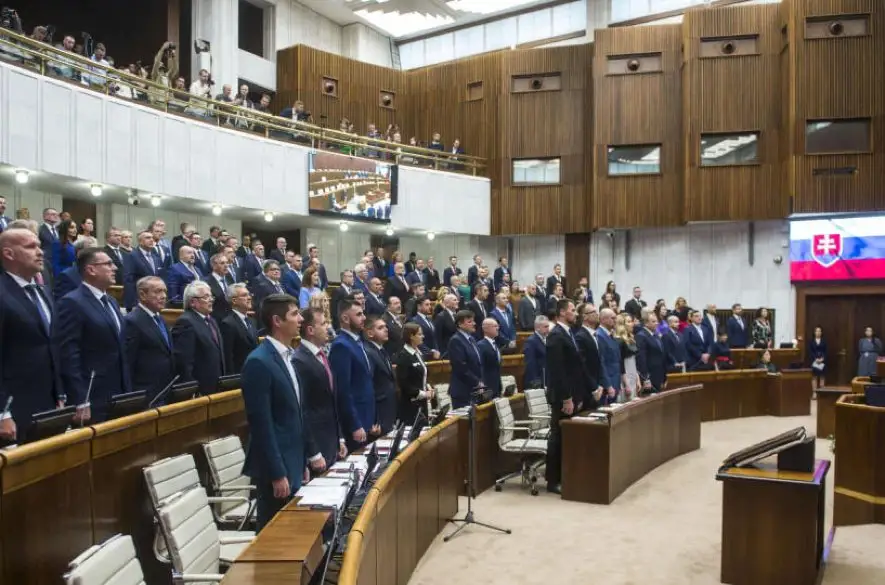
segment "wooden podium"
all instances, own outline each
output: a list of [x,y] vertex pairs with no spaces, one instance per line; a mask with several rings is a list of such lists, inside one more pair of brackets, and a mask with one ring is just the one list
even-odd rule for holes
[[838,458],[834,481],[833,526],[846,526],[866,524],[885,524],[885,436],[885,408],[865,405],[863,395],[851,394],[840,397],[835,406],[835,420],[836,454]]
[[816,460],[813,473],[778,471],[775,464],[758,463],[752,468],[729,468],[721,470],[715,478],[723,484],[721,582],[733,585],[815,585],[823,567],[825,499],[825,479],[830,467],[829,460]]

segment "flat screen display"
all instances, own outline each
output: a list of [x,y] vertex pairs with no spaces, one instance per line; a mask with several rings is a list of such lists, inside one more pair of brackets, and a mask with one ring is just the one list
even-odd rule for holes
[[392,200],[396,202],[397,166],[383,161],[326,152],[314,152],[309,155],[308,191],[309,197],[309,213],[315,214],[367,221],[390,222]]
[[792,282],[885,279],[885,215],[844,218],[796,220],[790,223],[790,274]]

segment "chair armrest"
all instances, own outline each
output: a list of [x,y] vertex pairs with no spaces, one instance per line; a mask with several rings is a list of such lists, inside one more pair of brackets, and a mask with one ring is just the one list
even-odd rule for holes
[[515,426],[530,426],[534,424],[534,421],[528,420],[515,420],[511,423]]
[[548,420],[548,422],[551,418],[551,416],[549,415],[529,415],[530,419],[541,420]]
[[254,536],[228,536],[224,537],[220,537],[219,540],[220,544],[224,545],[229,544],[236,544],[249,543],[254,540]]
[[517,431],[530,432],[528,433],[535,431],[532,428],[524,426],[505,426],[503,427],[499,427],[499,430]]
[[211,497],[207,497],[207,499],[210,504],[223,503],[247,503],[251,500],[245,497],[233,496],[213,496]]
[[224,579],[224,575],[212,573],[213,574],[198,574],[173,574],[173,582],[177,583],[200,582],[204,582],[208,581],[215,582],[219,582]]
[[253,485],[243,485],[239,486],[221,486],[217,488],[217,491],[221,492],[230,491],[228,492],[243,491],[253,491],[257,490],[257,486]]

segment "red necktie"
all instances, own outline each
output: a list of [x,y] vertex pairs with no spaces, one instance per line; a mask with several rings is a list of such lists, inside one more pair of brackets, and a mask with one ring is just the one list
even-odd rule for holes
[[324,352],[321,349],[317,354],[325,369],[327,374],[330,386],[330,390],[334,393],[334,387],[333,378],[329,363],[327,358]]

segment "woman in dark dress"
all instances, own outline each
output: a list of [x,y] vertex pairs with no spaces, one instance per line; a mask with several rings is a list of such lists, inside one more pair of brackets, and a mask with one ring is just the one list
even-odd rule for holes
[[776,365],[771,360],[771,355],[770,350],[766,349],[763,353],[761,357],[760,361],[757,365],[757,369],[765,369],[769,373],[773,374],[778,373],[778,369]]
[[434,394],[433,390],[427,382],[427,368],[420,351],[419,346],[423,343],[424,337],[421,327],[415,323],[407,323],[403,328],[403,337],[404,347],[395,357],[397,383],[399,387],[400,395],[398,414],[398,419],[409,425],[415,418],[419,409],[427,416],[429,404]]
[[53,273],[56,277],[62,272],[71,266],[76,262],[76,253],[74,248],[74,244],[78,236],[78,226],[73,220],[65,220],[60,223],[57,231],[59,239],[53,243]]
[[616,289],[616,285],[614,281],[609,281],[606,285],[604,293],[610,293],[612,298],[616,301],[619,307],[621,298],[619,293],[617,293]]
[[808,351],[809,359],[813,377],[817,388],[823,387],[825,383],[827,345],[822,336],[822,328],[818,325],[814,330],[813,337],[809,342]]
[[881,340],[876,336],[872,327],[866,327],[864,333],[858,344],[859,359],[858,364],[858,377],[867,377],[876,375],[877,367],[876,363],[878,359],[883,353],[883,345]]

